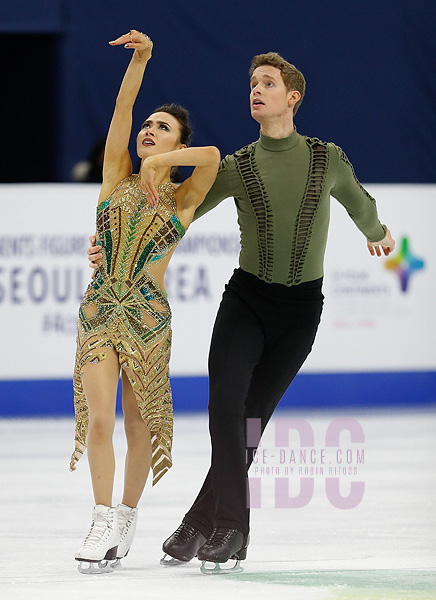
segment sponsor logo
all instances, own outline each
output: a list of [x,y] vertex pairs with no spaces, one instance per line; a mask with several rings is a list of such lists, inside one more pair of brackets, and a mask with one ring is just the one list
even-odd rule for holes
[[414,256],[411,251],[409,245],[409,240],[406,236],[401,239],[400,251],[395,257],[386,261],[385,265],[386,269],[394,271],[397,275],[399,279],[402,292],[407,292],[411,275],[415,272],[424,269],[425,265],[424,261]]

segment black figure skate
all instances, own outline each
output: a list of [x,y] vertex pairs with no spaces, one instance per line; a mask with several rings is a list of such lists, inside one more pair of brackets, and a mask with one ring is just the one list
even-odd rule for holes
[[[222,527],[216,527],[208,540],[198,551],[198,558],[202,561],[201,568],[202,573],[207,574],[214,574],[237,573],[242,572],[243,568],[240,565],[240,561],[245,560],[247,553],[248,541],[248,536],[244,536],[239,530]],[[235,566],[229,568],[223,568],[219,565],[229,560],[236,560]],[[216,563],[213,568],[206,567],[206,563]]]
[[198,549],[205,543],[206,539],[198,530],[188,524],[184,520],[178,528],[163,544],[162,548],[165,553],[164,557],[161,559],[160,564],[167,566],[177,566],[188,562],[197,555]]

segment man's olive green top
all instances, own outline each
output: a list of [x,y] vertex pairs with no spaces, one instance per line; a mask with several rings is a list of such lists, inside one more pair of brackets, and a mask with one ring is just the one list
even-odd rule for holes
[[222,161],[214,184],[195,214],[195,220],[213,208],[226,198],[233,196],[236,204],[241,237],[240,267],[264,281],[278,283],[289,286],[320,278],[323,274],[323,264],[329,221],[330,195],[334,196],[345,208],[361,232],[372,242],[380,241],[385,237],[386,227],[379,222],[375,201],[358,182],[352,166],[344,152],[337,145],[300,135],[295,129],[288,138],[274,139],[261,134],[259,140],[228,156]]

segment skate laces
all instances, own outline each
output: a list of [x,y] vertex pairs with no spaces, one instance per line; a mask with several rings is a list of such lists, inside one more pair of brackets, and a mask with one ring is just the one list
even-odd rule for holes
[[123,511],[118,511],[119,526],[120,540],[121,541],[127,536],[129,529],[130,529],[135,518],[135,514],[133,511],[127,514]]
[[188,542],[197,534],[197,530],[188,524],[183,522],[178,528],[175,533],[175,538],[182,543]]
[[229,529],[220,527],[218,528],[214,528],[212,535],[209,541],[209,544],[213,545],[218,544],[220,544],[227,540],[236,530],[234,529]]
[[82,546],[93,546],[103,541],[110,533],[112,529],[112,522],[110,518],[103,515],[99,514],[97,518],[93,519],[90,530],[85,539]]

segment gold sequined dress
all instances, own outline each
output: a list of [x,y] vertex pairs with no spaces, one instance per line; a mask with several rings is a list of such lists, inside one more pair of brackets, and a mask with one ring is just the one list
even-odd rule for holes
[[77,462],[85,450],[88,425],[88,407],[80,375],[85,364],[104,360],[111,348],[117,350],[121,367],[126,373],[132,386],[142,418],[151,430],[153,486],[171,466],[172,429],[173,425],[172,400],[169,376],[169,364],[171,345],[171,311],[165,294],[153,277],[153,267],[172,252],[186,231],[176,215],[175,191],[170,182],[157,187],[159,201],[156,209],[151,209],[139,184],[139,175],[133,174],[122,181],[97,208],[97,239],[103,250],[101,263],[86,291],[79,310],[76,360],[73,381],[76,422],[75,447],[69,469],[75,470]]

